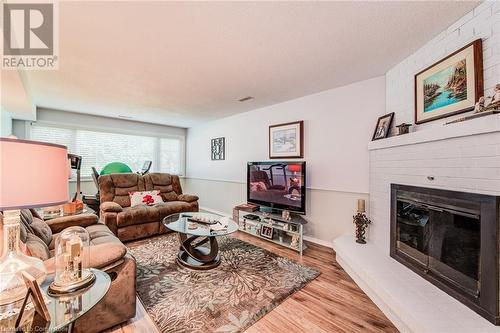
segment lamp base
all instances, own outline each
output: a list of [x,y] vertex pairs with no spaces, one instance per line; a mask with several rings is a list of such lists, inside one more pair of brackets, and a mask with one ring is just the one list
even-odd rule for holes
[[26,295],[27,289],[22,276],[22,272],[26,272],[35,278],[40,286],[46,278],[46,270],[43,261],[37,258],[28,256],[22,253],[19,248],[20,238],[20,210],[5,210],[3,216],[3,255],[0,259],[0,305],[4,305],[13,303],[23,299]]
[[63,285],[58,285],[53,282],[49,285],[48,292],[49,295],[55,297],[60,296],[64,296],[68,294],[77,292],[86,288],[90,286],[95,282],[96,278],[93,272],[89,271],[86,277],[81,280],[80,281]]

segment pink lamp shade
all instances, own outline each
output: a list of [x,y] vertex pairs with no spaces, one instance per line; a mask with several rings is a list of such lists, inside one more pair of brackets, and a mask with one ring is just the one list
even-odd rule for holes
[[59,205],[67,202],[69,198],[68,191],[68,165],[67,150],[65,146],[33,141],[4,138],[0,138],[0,210],[8,210]]

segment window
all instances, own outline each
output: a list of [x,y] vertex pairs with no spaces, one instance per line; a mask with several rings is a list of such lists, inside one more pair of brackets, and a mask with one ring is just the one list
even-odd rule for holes
[[82,156],[81,177],[91,177],[91,167],[95,167],[99,171],[107,164],[113,162],[122,162],[126,164],[134,171],[140,171],[144,162],[148,160],[152,161],[152,172],[164,172],[179,175],[183,175],[183,156],[184,138],[178,136],[166,137],[135,135],[58,127],[32,124],[31,129],[31,140],[41,141],[65,145],[70,153]]

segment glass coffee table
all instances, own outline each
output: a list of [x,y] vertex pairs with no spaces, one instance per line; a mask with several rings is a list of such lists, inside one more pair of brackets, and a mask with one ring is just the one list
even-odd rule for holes
[[231,234],[238,230],[238,224],[229,218],[207,213],[200,213],[194,212],[192,213],[180,213],[167,216],[163,221],[166,228],[178,233],[180,245],[179,252],[176,259],[178,264],[191,269],[200,270],[207,270],[215,268],[220,265],[221,259],[219,255],[219,251],[217,237]]

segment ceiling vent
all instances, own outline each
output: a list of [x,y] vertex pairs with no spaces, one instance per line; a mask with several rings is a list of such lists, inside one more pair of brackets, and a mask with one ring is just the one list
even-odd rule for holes
[[133,117],[131,116],[122,115],[118,115],[119,118],[126,119],[133,119]]
[[251,96],[247,96],[247,97],[242,98],[237,101],[242,102],[243,102],[254,99],[255,98]]

